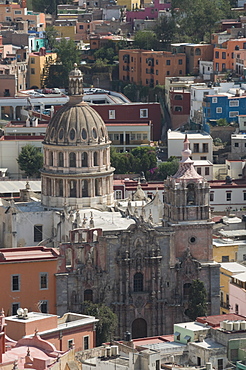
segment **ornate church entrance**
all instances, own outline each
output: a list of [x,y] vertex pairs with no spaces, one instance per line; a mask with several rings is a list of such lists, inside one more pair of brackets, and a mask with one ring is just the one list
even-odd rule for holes
[[147,324],[145,320],[141,318],[137,319],[135,319],[132,324],[132,339],[139,338],[147,337]]

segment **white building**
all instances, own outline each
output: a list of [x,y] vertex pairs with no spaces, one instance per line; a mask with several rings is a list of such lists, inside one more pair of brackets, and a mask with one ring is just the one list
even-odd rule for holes
[[241,133],[237,134],[232,134],[231,137],[231,157],[234,159],[243,159],[246,155],[246,133]]
[[233,179],[238,179],[242,178],[244,169],[246,163],[246,159],[244,160],[229,160],[227,159],[226,161],[227,175],[231,177]]
[[199,60],[199,74],[202,76],[203,80],[208,80],[208,81],[212,80],[213,74],[213,61],[205,61],[201,60],[200,62]]
[[210,203],[211,209],[215,211],[238,210],[246,208],[246,182],[244,178],[240,180],[224,181],[219,180],[211,181],[209,182],[210,186]]
[[169,130],[167,134],[168,146],[168,157],[173,156],[180,157],[180,148],[185,139],[186,133],[190,142],[190,148],[192,151],[192,160],[196,161],[197,160],[201,161],[201,160],[213,162],[213,139],[208,133],[204,132],[197,132],[191,131],[187,132],[173,131]]

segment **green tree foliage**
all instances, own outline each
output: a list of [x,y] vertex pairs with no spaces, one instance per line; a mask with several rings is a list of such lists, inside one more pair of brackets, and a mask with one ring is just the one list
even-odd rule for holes
[[61,4],[65,4],[72,3],[72,1],[70,0],[32,0],[32,7],[34,11],[38,12],[42,12],[52,14],[56,14],[57,10],[57,5]]
[[157,160],[156,157],[156,149],[148,146],[139,147],[135,148],[129,153],[120,153],[116,152],[115,148],[111,147],[111,165],[116,168],[115,173],[119,174],[130,173],[139,173],[143,171],[145,174],[151,169],[156,167]]
[[229,124],[225,118],[219,118],[221,119],[217,120],[217,125],[220,126],[229,126]]
[[[217,22],[224,18],[231,18],[232,14],[230,8],[230,0],[172,0],[172,7],[173,15],[176,21],[179,28],[180,41],[185,41],[200,42],[204,40],[205,35],[209,35],[213,32],[219,27]],[[179,11],[175,10],[179,7]]]
[[207,307],[206,303],[207,301],[207,295],[205,287],[203,282],[198,279],[194,280],[193,279],[189,292],[188,309],[186,310],[186,314],[191,320],[195,320],[197,317],[206,315]]
[[99,321],[96,325],[96,345],[99,346],[103,343],[108,341],[112,338],[117,326],[118,322],[117,317],[109,307],[104,304],[97,304],[88,301],[84,302],[82,313],[88,315],[95,316]]
[[17,161],[19,165],[20,170],[24,171],[27,176],[30,177],[40,177],[40,169],[42,168],[43,164],[43,155],[40,150],[40,149],[30,144],[28,144],[22,148],[21,152],[18,157]]
[[55,48],[56,44],[56,37],[58,36],[58,32],[56,30],[53,26],[47,26],[46,30],[45,31],[48,44],[48,48],[51,50],[53,50]]
[[[74,63],[79,63],[79,51],[74,41],[73,40],[69,40],[62,38],[56,45],[57,56],[57,60],[56,64],[52,68],[52,73],[49,73],[45,81],[45,85],[51,87],[57,87],[64,88],[68,87],[68,75],[71,70],[74,69]],[[57,80],[59,82],[57,85]]]
[[154,31],[137,31],[134,38],[134,47],[136,48],[148,50],[152,49],[154,50],[158,50],[159,46],[159,42],[156,35]]
[[157,39],[160,43],[160,46],[165,50],[169,50],[172,42],[174,42],[176,38],[177,26],[174,17],[165,16],[161,16],[163,17],[158,18],[153,29],[157,37]]

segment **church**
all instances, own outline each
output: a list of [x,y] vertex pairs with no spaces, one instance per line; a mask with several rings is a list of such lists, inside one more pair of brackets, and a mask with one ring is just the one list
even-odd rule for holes
[[44,152],[44,166],[41,172],[42,190],[40,199],[30,191],[28,185],[21,192],[21,202],[2,202],[0,208],[0,238],[2,247],[13,247],[43,245],[59,248],[61,256],[58,271],[56,275],[57,299],[57,314],[61,315],[69,311],[81,313],[84,300],[107,304],[117,315],[119,319],[117,338],[123,339],[126,331],[130,332],[133,338],[173,333],[173,324],[189,320],[185,314],[189,290],[193,279],[203,280],[207,293],[208,315],[219,315],[219,265],[213,261],[212,250],[212,230],[213,224],[210,218],[209,195],[209,186],[206,180],[194,170],[188,138],[185,139],[179,169],[175,175],[164,182],[164,207],[158,196],[158,191],[153,200],[147,199],[139,183],[138,188],[132,199],[115,202],[113,191],[113,178],[114,170],[110,163],[110,142],[104,121],[94,109],[83,101],[83,75],[76,65],[69,75],[69,90],[70,100],[54,115],[49,124],[43,144]]

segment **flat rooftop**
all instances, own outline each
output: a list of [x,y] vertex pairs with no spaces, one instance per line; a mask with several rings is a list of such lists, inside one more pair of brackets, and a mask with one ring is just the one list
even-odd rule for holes
[[201,323],[196,321],[192,322],[186,322],[175,324],[174,323],[175,329],[175,331],[179,327],[194,331],[200,331],[204,329],[208,329],[208,327]]
[[245,271],[246,273],[246,266],[244,266],[236,262],[223,262],[225,263],[220,263],[221,267],[222,268],[232,273],[240,273]]

